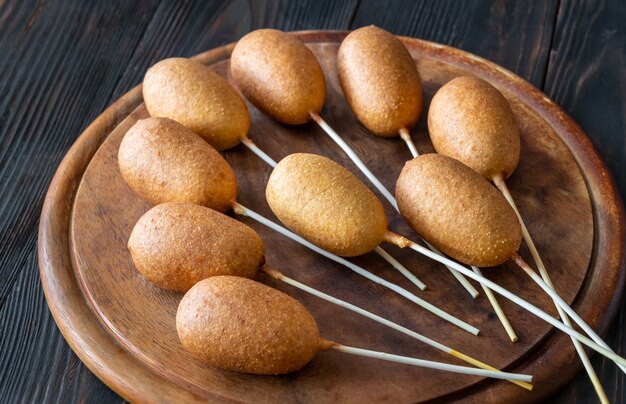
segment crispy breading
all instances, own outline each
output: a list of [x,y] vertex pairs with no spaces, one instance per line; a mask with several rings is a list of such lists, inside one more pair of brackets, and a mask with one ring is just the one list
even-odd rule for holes
[[310,120],[310,112],[319,113],[324,106],[326,95],[326,83],[321,67],[314,54],[300,41],[292,35],[273,29],[261,29],[251,32],[240,39],[233,50],[230,61],[231,75],[244,95],[258,108],[280,122],[292,125],[304,124]]
[[495,87],[483,80],[463,75],[452,80],[439,89],[431,102],[428,114],[428,127],[431,140],[437,152],[454,158],[464,163],[489,180],[493,180],[497,175],[507,179],[518,165],[520,154],[520,133],[510,106],[504,97]]
[[297,370],[308,364],[318,351],[325,348],[326,342],[320,336],[318,327],[313,317],[299,302],[285,294],[268,286],[245,278],[230,276],[218,276],[203,280],[190,289],[180,302],[176,318],[177,331],[182,345],[195,356],[206,363],[223,369],[240,372],[259,374],[283,374]]
[[177,202],[160,204],[146,212],[135,225],[128,242],[128,247],[135,265],[141,274],[152,282],[165,289],[185,292],[200,280],[219,275],[230,275],[254,278],[264,261],[264,245],[257,233],[246,225],[217,211],[194,204]]
[[183,58],[170,58],[158,62],[147,71],[143,84],[143,95],[146,106],[151,116],[170,118],[182,124],[201,136],[217,150],[223,150],[236,146],[249,130],[250,120],[246,105],[235,89],[221,76],[199,62]]
[[402,42],[392,34],[375,26],[370,26],[354,30],[344,39],[339,49],[337,61],[337,69],[342,89],[348,103],[360,122],[369,130],[378,136],[389,137],[398,136],[400,129],[411,129],[417,121],[422,110],[423,100],[420,78],[413,59]]
[[139,121],[129,129],[121,143],[118,154],[118,162],[123,178],[131,188],[143,198],[154,204],[166,202],[187,202],[202,205],[223,212],[229,210],[237,195],[237,181],[232,168],[216,150],[196,134],[179,123],[167,118],[149,118]]
[[519,222],[512,208],[496,188],[469,167],[452,158],[437,154],[425,154],[406,163],[397,182],[396,189],[396,197],[401,214],[407,222],[420,236],[446,254],[463,263],[480,267],[487,267],[499,265],[511,258],[517,251],[521,242],[521,230]]
[[270,176],[266,190],[266,198],[273,212],[287,227],[318,246],[340,256],[356,256],[369,252],[381,243],[387,230],[388,224],[383,207],[377,197],[353,174],[337,163],[327,158],[313,154],[296,153],[281,160]]

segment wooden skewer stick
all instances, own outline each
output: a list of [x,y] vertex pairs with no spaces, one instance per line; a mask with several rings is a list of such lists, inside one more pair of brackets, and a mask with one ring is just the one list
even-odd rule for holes
[[[368,168],[350,147],[328,124],[322,117],[315,113],[310,113],[311,117],[322,129],[348,156],[359,169],[394,208],[398,213],[399,210],[396,199]],[[455,277],[474,299],[478,296],[478,292],[461,274],[457,273],[451,268],[446,266],[452,273]],[[429,248],[433,248],[429,244]]]
[[[502,176],[496,176],[493,180],[494,183],[514,210],[519,220],[523,237],[530,251],[534,261],[538,269],[543,280],[551,289],[556,290],[535,245],[517,207],[515,202]],[[580,342],[572,338],[572,341],[599,398],[602,403],[610,403],[594,369],[590,362],[589,358]],[[565,325],[572,327],[571,321],[562,308],[554,302],[560,317]],[[624,371],[624,368],[620,366]]]
[[[376,247],[375,252],[379,255],[393,267],[406,277],[410,281],[414,284],[421,290],[425,290],[427,286],[404,266],[394,258],[381,247]],[[260,158],[271,167],[275,168],[278,163],[274,160],[255,144],[253,140],[246,136],[240,140],[246,147]]]
[[[473,299],[477,298],[479,295],[479,293],[473,285],[459,272],[455,270],[448,266],[444,265],[458,282],[463,286]],[[430,250],[440,255],[444,254],[435,247],[429,243],[424,240],[422,240]]]
[[[561,308],[568,314],[571,319],[572,319],[596,342],[598,346],[602,346],[606,351],[616,354],[611,349],[593,330],[590,326],[586,324],[574,310],[540,278],[520,256],[516,254],[511,259],[538,284],[555,302]],[[622,362],[617,362],[621,370],[626,372],[626,361]]]
[[413,158],[414,158],[420,155],[410,135],[408,130],[405,128],[401,128],[399,132],[401,138],[406,144]]
[[381,247],[377,246],[374,251],[389,263],[420,289],[423,290],[422,291],[426,289],[426,285],[418,278],[399,262],[389,254]]
[[320,248],[296,234],[236,202],[232,202],[233,211],[237,214],[252,218],[254,220],[280,233],[306,247],[334,261],[347,267],[353,271],[375,283],[379,284],[392,290],[430,312],[472,334],[478,335],[480,330],[442,310],[430,303],[416,296],[405,289],[382,278],[345,259]]
[[532,383],[532,376],[528,375],[502,372],[497,372],[486,370],[448,364],[385,353],[333,343],[330,348],[342,352],[358,356],[378,359],[386,361],[399,363],[445,371],[464,374],[508,380],[514,380]]
[[278,163],[274,160],[262,150],[248,137],[244,136],[241,141],[247,148],[260,158],[267,164],[274,169]]
[[[499,371],[497,369],[469,356],[455,350],[445,345],[400,325],[347,302],[326,294],[307,285],[286,276],[279,271],[266,265],[260,269],[273,278],[288,284],[317,297],[336,305],[361,315],[404,334],[413,338],[425,344],[482,369],[494,371]],[[531,384],[524,382],[509,380],[513,383],[528,390],[532,390],[533,386]]]
[[[553,300],[556,304],[559,307],[585,331],[589,335],[595,340],[597,339],[596,343],[608,351],[614,353],[611,349],[580,317],[567,303],[563,301],[561,297],[540,278],[526,262],[522,257],[516,254],[511,259],[542,288]],[[624,371],[626,363],[620,363],[617,365]]]
[[[535,306],[490,280],[482,276],[476,274],[459,264],[444,256],[438,255],[428,249],[397,234],[388,231],[385,240],[402,248],[408,247],[422,254],[443,264],[451,266],[468,277],[485,285],[497,293],[512,301],[553,326],[573,337],[597,352],[610,359],[619,365],[626,365],[626,360],[616,354],[609,348],[602,346],[570,327],[569,327]],[[574,311],[557,295],[531,270],[530,271],[538,283],[552,298],[557,300],[558,304],[578,323],[579,321],[586,325]],[[511,258],[519,265],[525,262],[517,255]],[[515,260],[519,258],[520,262]]]
[[369,169],[347,144],[328,124],[322,117],[315,113],[310,113],[311,117],[330,138],[343,150],[359,169],[394,208],[397,211],[399,211],[395,198]]
[[[507,334],[512,342],[516,342],[518,338],[508,319],[502,309],[499,303],[491,290],[483,285],[481,285],[498,318],[503,326]],[[419,157],[419,153],[407,129],[402,127],[399,132],[401,137],[407,145],[413,158]],[[479,268],[471,266],[472,269],[476,274],[483,276]],[[455,275],[462,276],[456,271],[449,269]],[[426,243],[432,251],[439,252],[433,249],[428,243]]]
[[[487,287],[485,285],[481,285],[485,293],[497,316],[512,342],[516,342],[518,338],[514,330],[496,298],[492,291]],[[483,276],[481,270],[477,267],[471,266],[472,270],[478,275]],[[571,323],[569,326],[571,327]]]

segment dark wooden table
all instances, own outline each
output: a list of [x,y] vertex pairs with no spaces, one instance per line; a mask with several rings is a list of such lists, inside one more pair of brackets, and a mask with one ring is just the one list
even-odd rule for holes
[[[7,0],[0,3],[0,402],[114,402],[122,400],[91,374],[66,344],[49,312],[40,285],[36,252],[38,220],[47,187],[63,155],[83,129],[118,97],[140,82],[147,67],[168,56],[189,56],[232,41],[257,28],[274,27],[285,30],[326,29],[348,30],[373,23],[397,34],[426,39],[458,47],[494,61],[529,81],[558,103],[583,127],[607,162],[622,193],[626,197],[626,3],[622,0],[594,1],[519,1],[509,0],[451,1],[392,1],[352,0],[262,1],[252,0],[216,1],[59,1]],[[611,402],[626,401],[625,376],[615,366],[597,355],[592,360]],[[597,396],[583,371],[553,399],[557,402],[595,402]],[[622,356],[626,355],[625,310],[621,310],[606,340]]]

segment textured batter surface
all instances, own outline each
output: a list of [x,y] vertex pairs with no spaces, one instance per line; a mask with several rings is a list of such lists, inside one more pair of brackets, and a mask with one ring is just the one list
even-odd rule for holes
[[468,76],[462,76],[452,80],[439,89],[432,100],[428,114],[428,126],[431,140],[437,152],[454,158],[464,163],[489,180],[499,175],[508,178],[516,168],[520,158],[520,133],[510,106],[504,97],[495,87],[483,80]]
[[282,160],[272,172],[266,188],[266,198],[273,212],[285,225],[311,242],[335,254],[343,256],[357,256],[370,251],[381,243],[388,226],[383,207],[375,195],[355,176],[339,164],[327,158],[312,154],[297,153],[288,156]]
[[392,34],[373,25],[353,31],[343,41],[338,52],[337,67],[341,86],[346,99],[360,122],[374,134],[386,137],[397,136],[402,128],[410,129],[417,122],[422,108],[423,100],[420,78],[414,62],[404,44]]
[[292,35],[273,29],[261,29],[250,33],[239,40],[232,53],[230,62],[231,75],[243,93],[255,106],[282,123],[295,125],[305,123],[310,120],[309,112],[319,113],[323,107],[326,96],[326,82],[321,68],[315,56],[305,45]]
[[229,275],[253,278],[264,261],[264,246],[260,238],[254,230],[240,222],[214,210],[198,205],[186,203],[164,203],[153,208],[144,214],[134,227],[128,243],[128,247],[135,265],[142,275],[162,288],[183,292],[188,290],[199,281],[209,277],[220,275]]
[[218,276],[203,280],[197,284],[184,296],[179,305],[176,320],[177,331],[182,345],[195,356],[213,366],[232,371],[260,374],[283,374],[297,370],[306,365],[324,345],[314,318],[299,302],[285,294],[260,283],[244,278],[229,276]]
[[149,112],[153,116],[170,118],[182,124],[201,136],[218,150],[228,149],[238,144],[241,138],[247,135],[250,123],[249,114],[244,102],[232,86],[221,76],[199,62],[183,58],[170,58],[158,62],[147,71],[143,84],[144,101]]
[[229,209],[237,194],[237,182],[233,170],[217,151],[193,132],[175,121],[165,118],[149,118],[137,122],[127,133],[121,143],[118,154],[119,167],[124,179],[133,190],[153,204],[168,202],[189,202],[209,207],[222,212]]
[[412,228],[427,241],[448,255],[466,264],[481,267],[496,266],[508,260],[518,250],[521,240],[521,229],[515,213],[501,194],[492,185],[470,168],[458,161],[448,157],[436,154],[425,154],[406,163],[397,182],[396,191],[397,202],[402,215]]

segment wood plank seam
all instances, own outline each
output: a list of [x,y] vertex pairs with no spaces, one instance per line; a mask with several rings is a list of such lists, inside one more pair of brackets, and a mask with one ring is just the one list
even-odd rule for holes
[[548,49],[548,53],[546,62],[544,67],[544,71],[542,77],[541,85],[539,88],[544,92],[546,84],[547,76],[549,71],[550,65],[552,58],[552,53],[554,44],[554,40],[556,33],[557,23],[561,7],[562,0],[556,0],[557,2],[556,8],[554,12],[553,21]]

